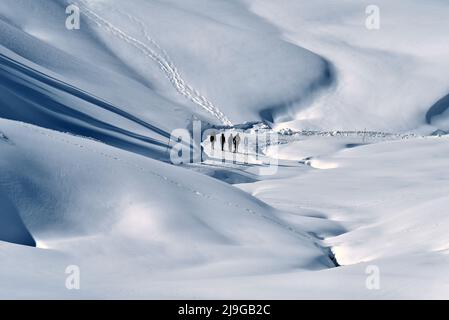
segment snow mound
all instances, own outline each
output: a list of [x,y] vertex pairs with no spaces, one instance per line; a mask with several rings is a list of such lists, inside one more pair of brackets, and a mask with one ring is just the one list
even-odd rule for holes
[[[413,138],[406,140],[380,142],[356,148],[345,148],[318,159],[326,163],[339,163],[338,167],[331,170],[290,170],[287,176],[279,180],[270,180],[242,185],[244,189],[254,194],[281,209],[299,211],[305,207],[321,212],[333,221],[342,221],[347,232],[326,239],[326,243],[332,247],[338,261],[342,266],[417,253],[447,252],[448,235],[445,231],[449,226],[449,220],[445,212],[449,200],[448,193],[447,154],[449,150],[448,138],[444,137]],[[290,148],[298,148],[298,144],[290,144]],[[294,196],[301,193],[300,198]]]
[[[3,169],[0,173],[1,208],[17,208],[7,213],[5,228],[17,228],[19,219],[8,218],[17,212],[26,227],[19,236],[24,236],[27,229],[34,239],[49,251],[55,250],[69,255],[81,264],[89,262],[93,272],[101,274],[103,266],[114,265],[117,259],[130,261],[128,267],[108,267],[105,277],[127,277],[144,272],[146,281],[152,281],[157,276],[170,277],[176,272],[178,278],[241,275],[303,269],[308,270],[325,269],[333,266],[325,251],[315,239],[298,229],[292,228],[278,216],[277,211],[246,193],[210,177],[107,146],[95,141],[6,120],[0,120],[0,127],[16,144],[1,148],[0,161]],[[0,268],[2,276],[14,272],[6,266]],[[35,258],[37,264],[48,262],[43,254]],[[151,261],[152,274],[147,274],[144,267]],[[32,238],[25,238],[13,242],[22,244]],[[2,228],[0,234],[1,240],[7,240]],[[24,272],[23,277],[32,277],[32,273]],[[28,283],[32,288],[34,279],[29,279]]]
[[365,26],[368,16],[365,11],[369,4],[354,0],[345,1],[337,5],[331,0],[305,1],[286,0],[281,3],[264,0],[245,0],[252,11],[279,28],[284,38],[299,46],[305,47],[328,60],[335,68],[335,81],[333,90],[325,91],[297,113],[295,121],[285,124],[289,128],[305,129],[344,129],[353,130],[367,128],[373,130],[393,131],[400,132],[416,129],[427,124],[436,111],[441,112],[443,105],[431,106],[449,92],[449,80],[446,73],[440,71],[449,69],[449,48],[446,44],[445,35],[449,27],[449,22],[446,18],[449,13],[449,7],[438,0],[427,1],[423,3],[416,1],[402,2],[379,0],[374,4],[380,9],[380,30],[370,30]]

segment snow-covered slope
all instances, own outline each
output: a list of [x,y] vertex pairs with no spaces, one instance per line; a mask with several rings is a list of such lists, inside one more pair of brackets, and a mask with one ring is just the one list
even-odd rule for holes
[[[306,231],[313,232],[331,246],[337,260],[342,266],[336,273],[340,275],[348,273],[358,277],[364,271],[355,269],[373,265],[380,270],[381,291],[373,292],[355,288],[360,280],[345,282],[353,290],[348,296],[369,295],[386,298],[441,298],[447,296],[449,288],[443,279],[448,279],[445,271],[449,266],[448,246],[449,240],[448,232],[449,222],[447,213],[449,185],[448,166],[449,138],[411,138],[407,140],[389,141],[349,148],[336,138],[333,145],[329,146],[329,138],[313,138],[314,149],[307,150],[307,144],[302,141],[283,146],[283,159],[302,160],[304,155],[311,156],[310,164],[317,162],[325,169],[281,168],[283,178],[239,185],[246,191],[287,213],[283,218],[295,225],[312,228]],[[295,155],[298,148],[303,150],[304,154]],[[314,219],[323,221],[321,227]],[[327,288],[334,291],[333,284]],[[333,150],[340,144],[339,151]],[[407,292],[408,287],[416,289]],[[343,291],[339,297],[345,297]]]
[[[335,67],[335,88],[325,93],[311,103],[306,104],[296,116],[297,120],[280,126],[285,126],[294,128],[363,129],[394,131],[403,131],[412,130],[430,123],[438,125],[437,118],[428,112],[436,102],[447,95],[449,91],[449,80],[445,71],[449,69],[449,45],[446,35],[449,25],[448,19],[449,7],[445,1],[435,0],[423,2],[418,0],[396,1],[351,1],[337,2],[330,0],[306,1],[286,0],[273,2],[268,0],[246,0],[252,11],[279,27],[284,37],[293,43],[306,48],[328,59]],[[380,9],[380,30],[370,30],[364,26],[368,16],[365,10],[368,6],[374,4]],[[440,105],[438,114],[449,107],[447,98],[444,107]],[[447,113],[442,115],[447,119]]]
[[[11,56],[8,49],[26,59],[26,66],[33,62],[60,80],[75,86],[103,99],[161,128],[176,128],[184,125],[192,113],[216,123],[240,122],[264,118],[271,121],[275,112],[285,113],[285,109],[292,102],[304,99],[331,82],[331,67],[324,59],[304,49],[281,40],[273,28],[245,10],[240,3],[226,4],[221,2],[151,1],[78,1],[82,14],[82,25],[79,31],[66,30],[60,15],[66,1],[39,1],[3,1],[1,5],[2,49],[4,55]],[[206,6],[209,10],[201,14],[192,9]],[[11,118],[20,116],[5,114]],[[34,16],[40,19],[29,19]]]
[[[373,260],[381,257],[404,254],[409,252],[440,251],[445,252],[449,239],[443,230],[447,230],[449,221],[445,209],[449,200],[447,196],[449,187],[447,174],[449,145],[447,138],[415,138],[404,141],[394,141],[349,148],[342,148],[337,152],[329,150],[330,155],[318,155],[311,160],[324,164],[332,164],[334,168],[326,170],[311,169],[306,172],[291,170],[287,179],[272,180],[253,183],[245,186],[246,190],[269,203],[271,199],[276,199],[279,208],[294,212],[296,208],[308,208],[316,210],[332,220],[339,221],[349,232],[327,240],[332,246],[339,262],[344,265]],[[299,148],[297,144],[290,144],[291,149]],[[315,146],[320,143],[319,139],[314,139]],[[296,198],[294,194],[302,194],[301,198]],[[329,143],[324,139],[324,147]]]
[[[126,269],[112,268],[108,277],[144,275],[150,270],[149,278],[153,279],[157,274],[167,277],[175,271],[180,278],[222,276],[235,276],[303,269],[321,269],[333,266],[326,250],[320,246],[319,241],[298,229],[292,228],[278,217],[276,211],[248,194],[212,178],[143,157],[90,140],[48,130],[26,124],[0,120],[3,135],[8,138],[8,143],[2,142],[0,182],[2,198],[2,227],[0,231],[0,240],[30,245],[30,233],[40,248],[46,248],[68,255],[72,260],[97,272],[120,257],[129,264]],[[36,285],[32,273],[20,275],[28,279],[26,287],[30,290]],[[0,273],[2,278],[17,271],[2,264]],[[47,255],[44,251],[41,256],[37,254],[35,263],[44,263]],[[16,233],[16,239],[4,233],[8,230]],[[2,285],[1,297],[10,292]],[[85,284],[96,290],[95,284]],[[56,294],[49,289],[45,294]]]
[[[365,25],[367,1],[221,0],[76,0],[81,12],[81,30],[68,30],[65,26],[67,0],[1,0],[0,9],[0,298],[420,298],[443,298],[449,293],[448,265],[447,172],[448,138],[426,138],[398,133],[431,133],[437,129],[448,130],[449,48],[447,38],[449,6],[441,0],[376,1],[381,11],[380,30],[368,30]],[[227,152],[224,157],[240,159],[238,164],[221,164],[222,153],[211,154],[209,142],[203,142],[209,157],[208,162],[178,167],[168,164],[172,129],[190,128],[194,118],[208,125],[240,124],[239,129],[262,119],[279,128],[323,130],[381,130],[395,133],[387,139],[329,135],[282,137],[278,151],[251,148],[250,164],[243,164],[244,155]],[[66,266],[75,264],[81,268],[82,290],[69,291],[64,287]],[[381,289],[367,290],[366,269],[370,265],[380,269]],[[269,177],[256,174],[262,162],[275,158],[279,161],[278,171]]]

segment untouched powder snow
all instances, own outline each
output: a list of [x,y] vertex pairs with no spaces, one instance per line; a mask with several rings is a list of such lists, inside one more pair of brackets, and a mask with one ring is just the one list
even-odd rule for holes
[[[320,162],[336,164],[334,168],[326,170],[317,167],[304,171],[290,168],[288,178],[258,182],[241,186],[246,190],[269,203],[275,198],[274,206],[295,213],[297,207],[300,213],[303,207],[315,210],[329,219],[339,222],[348,232],[326,240],[332,247],[340,264],[347,265],[393,255],[401,255],[411,252],[446,252],[449,238],[443,230],[448,229],[448,221],[445,208],[448,201],[449,176],[445,173],[448,166],[449,138],[417,138],[404,141],[392,141],[367,145],[348,149],[344,148],[337,152],[318,158]],[[294,194],[302,194],[301,198],[296,198]]]
[[[305,1],[285,0],[278,2],[266,0],[245,0],[252,11],[278,27],[286,39],[292,43],[304,47],[325,58],[335,66],[336,79],[334,88],[324,93],[318,98],[302,107],[292,122],[280,124],[279,127],[322,129],[364,129],[392,131],[403,131],[412,130],[431,123],[442,129],[446,128],[446,123],[439,122],[437,115],[448,108],[448,102],[432,107],[449,93],[449,81],[445,70],[449,69],[449,45],[444,32],[449,29],[449,23],[446,18],[449,13],[449,6],[441,0],[431,0],[424,3],[418,0],[396,1],[381,0],[374,3],[367,1],[346,1],[337,3],[331,0]],[[370,30],[364,26],[368,16],[365,11],[368,6],[374,4],[380,9],[380,30]],[[435,118],[430,121],[434,114],[431,110],[436,110]],[[447,113],[440,116],[447,119]]]
[[[69,255],[64,261],[75,260],[92,272],[102,272],[101,269],[117,260],[127,261],[127,267],[117,274],[121,268],[111,270],[106,277],[147,277],[148,281],[158,278],[182,278],[240,276],[296,270],[317,270],[331,267],[332,263],[318,240],[284,222],[274,209],[245,193],[209,177],[106,146],[97,142],[35,127],[31,125],[0,120],[1,129],[14,141],[14,145],[2,146],[0,182],[2,189],[2,205],[18,209],[5,212],[12,217],[2,215],[2,228],[21,228],[20,217],[36,241],[51,250]],[[24,228],[21,240],[13,241],[0,231],[1,240],[23,244],[31,241]],[[24,273],[29,291],[39,284],[29,269],[29,274]],[[56,297],[59,292],[51,292],[52,284],[58,278],[49,280],[48,290],[39,286],[42,294]],[[41,256],[36,253],[35,263],[44,265],[50,262],[45,251]],[[0,270],[2,278],[15,271],[2,263]],[[3,283],[0,295],[4,297],[9,290],[2,291],[15,283]],[[85,285],[99,291],[95,282]],[[13,167],[5,164],[16,163]]]
[[[449,267],[448,235],[449,221],[447,214],[449,181],[448,170],[449,139],[445,136],[383,142],[351,148],[342,148],[336,152],[329,150],[327,138],[322,140],[322,150],[328,149],[328,155],[317,155],[320,162],[336,164],[334,168],[312,168],[308,169],[289,167],[281,168],[280,179],[269,180],[239,185],[239,187],[288,214],[283,217],[295,226],[306,226],[327,244],[331,246],[340,267],[333,271],[341,276],[348,274],[360,276],[354,269],[374,266],[380,270],[381,287],[378,291],[366,293],[366,288],[355,289],[358,280],[340,280],[351,287],[349,297],[364,297],[401,298],[444,298],[449,291],[445,269]],[[301,142],[284,146],[293,150],[301,146]],[[329,293],[321,297],[348,297],[342,292],[340,296]],[[330,291],[337,289],[330,284],[325,289]],[[315,146],[320,144],[320,139],[314,139]],[[327,281],[333,281],[322,275]]]

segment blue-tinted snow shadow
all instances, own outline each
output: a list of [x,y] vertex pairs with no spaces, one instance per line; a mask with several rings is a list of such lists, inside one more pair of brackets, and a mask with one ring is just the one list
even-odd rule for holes
[[[120,148],[162,160],[168,160],[168,155],[166,151],[170,135],[169,133],[99,98],[84,91],[31,68],[0,54],[0,117],[29,123],[51,129],[89,137]],[[143,127],[155,134],[161,136],[160,140],[132,132],[94,118],[87,114],[76,110],[66,103],[60,101],[77,101],[90,104],[94,108],[100,108]]]
[[430,107],[426,114],[426,122],[427,124],[431,124],[434,117],[441,115],[446,112],[449,108],[449,94],[439,100],[433,105]]
[[323,58],[322,59],[323,65],[324,65],[322,74],[318,79],[310,84],[306,91],[307,95],[297,97],[289,101],[279,101],[278,103],[269,105],[263,108],[259,113],[259,115],[263,121],[270,123],[282,122],[294,120],[293,114],[295,114],[295,110],[293,110],[293,105],[304,105],[307,100],[308,100],[322,90],[333,86],[336,81],[336,73],[335,68],[332,63]]
[[8,198],[7,198],[0,193],[0,240],[3,241],[23,245],[36,247],[36,243],[32,236],[24,224],[17,210]]

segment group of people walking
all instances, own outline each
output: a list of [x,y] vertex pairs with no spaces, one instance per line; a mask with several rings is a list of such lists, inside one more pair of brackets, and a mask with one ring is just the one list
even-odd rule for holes
[[[226,139],[225,135],[223,132],[220,136],[221,151],[225,151],[224,148],[227,140],[228,145],[228,150],[231,152],[237,153],[241,139],[239,133],[237,133],[234,137],[231,133],[226,141]],[[210,141],[212,150],[215,150],[215,143],[217,139],[216,135],[214,132],[210,137]]]

